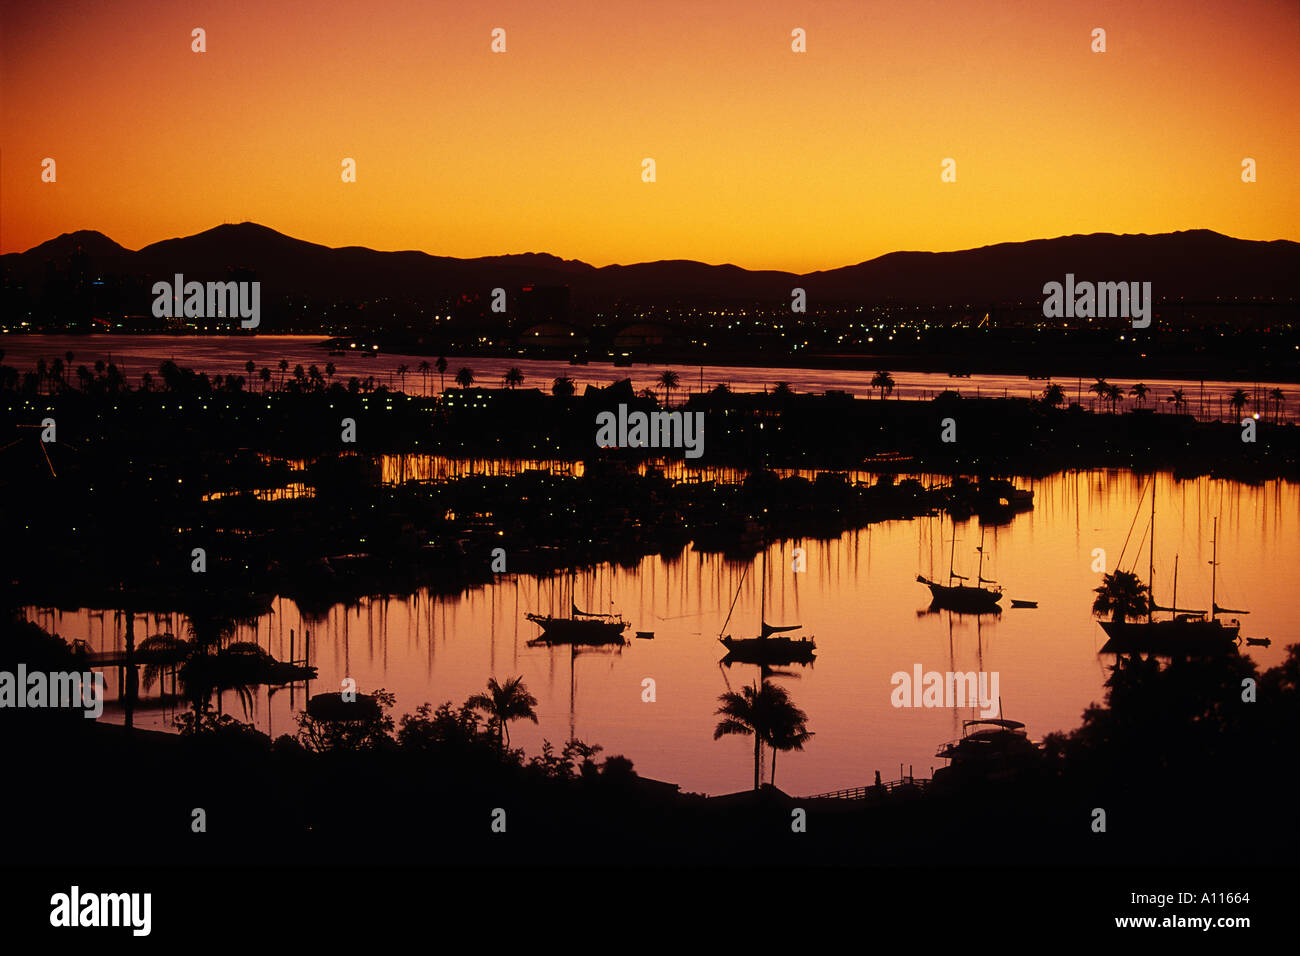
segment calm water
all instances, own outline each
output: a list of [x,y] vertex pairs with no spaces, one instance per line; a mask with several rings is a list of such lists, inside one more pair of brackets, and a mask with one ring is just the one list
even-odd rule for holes
[[[673,392],[672,401],[724,382],[736,391],[763,391],[784,380],[799,393],[817,393],[836,388],[860,397],[879,396],[869,385],[874,372],[824,370],[648,365],[618,368],[606,362],[574,367],[559,361],[447,356],[449,367],[443,383],[435,371],[425,374],[417,370],[424,357],[383,354],[370,358],[349,355],[330,357],[317,336],[136,336],[114,335],[70,336],[0,335],[0,348],[7,352],[6,363],[27,371],[42,357],[48,361],[73,351],[73,368],[100,360],[115,362],[134,388],[146,370],[157,376],[158,364],[167,359],[208,374],[244,374],[247,360],[272,370],[274,384],[280,381],[279,361],[289,362],[288,379],[296,365],[318,364],[323,374],[327,361],[336,364],[336,379],[374,376],[377,382],[415,394],[436,394],[444,384],[454,387],[453,376],[462,365],[472,368],[478,385],[498,388],[508,367],[519,367],[525,375],[524,386],[548,389],[556,376],[569,375],[581,388],[589,384],[602,386],[629,377],[636,389],[658,388],[658,376],[670,367],[678,373],[681,388]],[[1227,399],[1237,387],[1244,387],[1253,399],[1245,411],[1271,418],[1275,407],[1266,393],[1280,387],[1285,395],[1282,418],[1295,421],[1300,386],[1289,384],[1220,381],[1194,382],[1146,379],[1151,392],[1145,403],[1161,412],[1173,409],[1165,400],[1175,388],[1182,388],[1188,403],[1183,411],[1206,418],[1230,416]],[[1039,396],[1047,382],[1019,376],[984,374],[955,379],[944,373],[892,372],[896,385],[891,398],[926,399],[948,388],[967,396]],[[1069,401],[1092,402],[1089,379],[1059,378]],[[1134,380],[1110,380],[1127,392]],[[1119,409],[1132,408],[1133,400],[1127,397]],[[403,378],[397,371],[402,364],[410,369]]]
[[[776,783],[789,793],[808,794],[870,783],[877,768],[887,780],[898,776],[900,763],[928,776],[939,743],[958,735],[967,710],[892,708],[890,675],[919,663],[926,670],[997,670],[1005,714],[1026,723],[1032,737],[1077,726],[1084,707],[1101,699],[1105,663],[1095,653],[1105,638],[1088,611],[1099,576],[1091,570],[1093,548],[1103,548],[1114,567],[1147,479],[1120,472],[1061,473],[1033,483],[1037,508],[987,532],[985,576],[1002,582],[1009,598],[1037,600],[1039,609],[1009,609],[996,619],[925,614],[929,594],[914,576],[946,573],[953,524],[939,517],[879,524],[829,542],[805,541],[807,571],[791,571],[791,541],[772,546],[768,556],[768,622],[802,624],[818,641],[817,663],[785,682],[816,734],[804,753],[780,756]],[[615,607],[654,640],[634,640],[619,653],[527,647],[537,631],[522,615],[567,606],[557,580],[510,576],[460,597],[375,601],[336,610],[310,629],[312,661],[321,671],[310,692],[337,690],[344,676],[354,677],[362,691],[383,687],[396,692],[398,716],[423,702],[460,701],[483,688],[487,677],[521,674],[539,701],[540,724],[516,723],[512,742],[535,754],[544,736],[557,743],[573,734],[631,758],[640,772],[702,793],[730,792],[752,784],[752,745],[742,738],[712,739],[718,694],[756,679],[753,666],[721,667],[717,635],[746,566],[687,550],[675,561],[649,556],[636,569],[601,568],[577,582],[577,603],[587,611]],[[1178,482],[1163,474],[1159,477],[1155,594],[1167,605],[1175,555],[1179,556],[1178,602],[1183,607],[1208,607],[1213,519],[1219,515],[1219,604],[1253,611],[1243,619],[1243,635],[1273,638],[1273,646],[1248,650],[1261,665],[1277,664],[1297,637],[1293,583],[1300,556],[1300,485],[1274,481],[1251,487],[1207,478]],[[112,616],[30,610],[29,616],[68,639],[86,638],[95,649],[122,648],[122,624]],[[293,603],[277,598],[273,612],[237,634],[287,659],[290,628],[301,638],[304,626]],[[258,692],[249,719],[274,734],[294,731],[293,710],[304,706],[303,686]],[[760,596],[757,558],[745,579],[728,632],[749,636],[757,630]],[[957,571],[973,576],[981,526],[974,520],[957,524]],[[1145,504],[1123,566],[1147,567]],[[148,709],[135,715],[138,726],[168,727],[172,714]],[[168,627],[151,619],[136,625],[137,639]],[[656,681],[657,701],[642,702],[642,680]],[[243,716],[234,694],[225,694],[224,710]],[[121,710],[109,709],[104,719],[122,721]]]

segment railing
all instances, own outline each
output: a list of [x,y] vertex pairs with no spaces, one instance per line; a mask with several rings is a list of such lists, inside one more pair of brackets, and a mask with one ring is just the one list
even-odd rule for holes
[[875,785],[844,789],[809,796],[804,799],[865,799],[874,794],[888,794],[905,787],[925,790],[930,783],[930,778],[916,778],[911,775],[897,780],[890,781]]

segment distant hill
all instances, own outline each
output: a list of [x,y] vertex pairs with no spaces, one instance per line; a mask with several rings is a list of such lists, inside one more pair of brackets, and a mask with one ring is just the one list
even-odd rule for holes
[[802,275],[677,260],[600,267],[539,253],[460,259],[412,251],[382,252],[360,247],[333,248],[296,239],[252,222],[219,226],[196,235],[161,241],[131,252],[94,230],[68,233],[26,251],[0,256],[0,265],[9,281],[30,281],[69,270],[74,263],[91,271],[137,282],[180,274],[199,280],[223,278],[233,270],[262,279],[265,294],[323,300],[368,299],[384,295],[418,299],[431,294],[484,293],[497,286],[568,285],[576,300],[636,299],[648,302],[787,301],[796,285],[807,289],[811,308],[830,301],[919,304],[988,304],[1041,299],[1043,284],[1072,273],[1081,281],[1151,281],[1156,300],[1267,297],[1300,300],[1300,242],[1239,240],[1204,229],[1156,235],[1093,234],[994,245],[956,252],[896,252],[854,265]]

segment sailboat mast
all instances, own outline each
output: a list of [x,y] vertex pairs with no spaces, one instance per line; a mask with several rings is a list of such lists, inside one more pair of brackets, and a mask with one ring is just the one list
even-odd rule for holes
[[760,633],[762,633],[762,629],[765,624],[765,601],[767,574],[767,547],[765,546],[763,551],[760,608]]
[[1218,518],[1214,518],[1214,526],[1212,544],[1212,589],[1211,620],[1214,620],[1217,614],[1217,528]]
[[952,586],[954,575],[955,554],[956,532],[955,523],[954,521],[953,532],[953,538],[951,543],[950,560],[949,587]]
[[1177,602],[1177,587],[1178,565],[1178,557],[1176,554],[1173,578],[1173,598],[1171,612],[1176,618],[1178,613]]
[[984,541],[985,529],[981,526],[981,543],[979,549],[979,569],[977,573],[977,586],[982,587],[984,580],[982,577],[982,565],[984,558]]
[[1154,560],[1156,527],[1155,516],[1156,482],[1159,474],[1153,471],[1152,480],[1151,513],[1151,525],[1149,557],[1148,588],[1148,623],[1151,623],[1154,607]]

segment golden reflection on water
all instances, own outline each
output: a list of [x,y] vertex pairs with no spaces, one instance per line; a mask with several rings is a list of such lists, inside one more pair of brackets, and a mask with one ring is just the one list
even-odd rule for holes
[[[886,780],[909,768],[928,777],[938,744],[957,735],[970,709],[895,709],[890,702],[892,673],[912,670],[997,670],[1005,715],[1026,723],[1032,737],[1076,726],[1086,705],[1101,698],[1106,666],[1096,652],[1105,639],[1089,610],[1099,575],[1091,570],[1094,548],[1103,548],[1111,568],[1137,515],[1124,565],[1147,575],[1147,500],[1137,508],[1147,476],[1088,470],[1017,483],[1035,489],[1035,510],[986,531],[984,575],[1004,585],[1007,598],[1036,600],[1038,609],[1009,609],[994,619],[924,613],[930,596],[914,577],[946,575],[953,524],[945,517],[881,523],[827,541],[782,542],[769,551],[767,620],[773,624],[801,623],[818,643],[816,663],[785,683],[816,734],[804,752],[780,756],[776,784],[791,793],[809,794],[870,783],[877,768]],[[398,717],[425,701],[462,701],[494,676],[521,674],[539,701],[540,724],[516,723],[511,740],[535,754],[544,737],[558,743],[572,734],[632,759],[640,773],[713,794],[746,788],[752,783],[752,746],[740,738],[712,739],[718,694],[756,679],[753,666],[721,667],[718,634],[746,565],[687,550],[674,560],[646,557],[635,570],[604,567],[577,580],[576,603],[590,611],[615,607],[654,640],[633,640],[617,653],[528,647],[537,630],[522,615],[568,607],[562,580],[505,575],[496,584],[455,597],[376,600],[333,610],[324,621],[304,624],[293,603],[277,598],[272,613],[238,631],[235,640],[256,640],[280,659],[288,658],[291,628],[301,657],[304,628],[311,632],[311,661],[321,669],[309,692],[336,690],[348,675],[365,691],[381,686],[396,692]],[[1178,603],[1184,607],[1209,607],[1212,522],[1219,516],[1219,604],[1252,611],[1242,618],[1244,636],[1273,638],[1272,647],[1247,649],[1262,666],[1277,664],[1297,637],[1292,583],[1300,560],[1300,485],[1278,481],[1249,486],[1208,478],[1180,481],[1159,475],[1155,567],[1157,600],[1167,604],[1175,557],[1179,558]],[[122,647],[123,625],[112,613],[31,611],[29,616],[68,639],[86,638],[97,651]],[[294,731],[293,712],[304,704],[304,687],[256,692],[251,720],[274,735]],[[758,628],[760,594],[757,558],[741,588],[728,632],[747,636]],[[976,519],[956,524],[957,572],[974,576],[981,525]],[[150,708],[136,713],[136,726],[167,726],[172,713]],[[183,623],[151,619],[136,624],[136,639]],[[806,572],[791,571],[793,546],[806,550]],[[642,702],[643,678],[655,680],[656,702]],[[233,693],[222,701],[226,711],[243,716]],[[105,719],[122,721],[121,709],[109,709]]]

